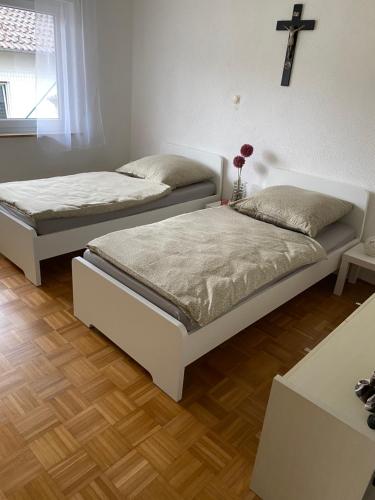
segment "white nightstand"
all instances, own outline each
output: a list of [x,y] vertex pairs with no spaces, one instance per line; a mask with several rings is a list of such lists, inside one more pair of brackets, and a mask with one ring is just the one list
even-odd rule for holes
[[360,268],[369,269],[367,270],[375,271],[375,257],[368,256],[364,251],[364,244],[361,243],[351,249],[344,254],[342,258],[342,261],[335,288],[334,294],[340,296],[342,294],[350,267],[351,265],[355,266],[352,270],[349,276],[349,282],[354,284],[357,281]]

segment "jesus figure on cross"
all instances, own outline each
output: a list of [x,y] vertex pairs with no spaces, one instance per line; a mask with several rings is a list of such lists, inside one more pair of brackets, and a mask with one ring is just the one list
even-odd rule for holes
[[297,28],[293,28],[293,26],[287,27],[289,26],[285,26],[285,29],[290,32],[289,33],[286,62],[285,65],[289,67],[291,66],[292,62],[292,53],[295,43],[295,34],[304,29],[304,25],[301,25],[301,26]]

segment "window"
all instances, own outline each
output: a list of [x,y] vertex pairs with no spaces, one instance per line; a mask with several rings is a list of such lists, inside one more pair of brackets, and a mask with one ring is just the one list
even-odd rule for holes
[[18,1],[2,3],[0,0],[0,133],[32,133],[36,131],[36,119],[59,121],[59,106],[55,50],[55,16],[45,13],[37,13],[24,7],[28,3]]
[[34,133],[40,138],[49,138],[69,149],[103,144],[105,139],[100,104],[100,91],[98,65],[97,25],[96,16],[96,0],[0,0],[0,83],[6,83],[1,87],[2,115],[0,119],[0,134],[21,134]]
[[7,93],[7,83],[5,82],[0,82],[0,119],[7,119],[8,114]]

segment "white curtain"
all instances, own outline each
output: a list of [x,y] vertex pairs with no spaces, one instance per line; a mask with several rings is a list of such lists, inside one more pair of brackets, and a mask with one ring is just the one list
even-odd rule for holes
[[61,143],[68,149],[97,146],[104,144],[104,137],[100,105],[97,41],[96,0],[35,0],[36,22],[36,82],[37,104],[34,117],[37,121],[37,131],[38,137],[48,136]]

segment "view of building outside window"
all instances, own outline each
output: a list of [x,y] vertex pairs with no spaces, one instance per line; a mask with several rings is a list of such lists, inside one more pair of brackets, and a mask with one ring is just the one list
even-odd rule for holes
[[0,82],[0,119],[6,119],[8,114],[7,92],[7,86],[6,82]]
[[0,6],[0,119],[33,119],[37,118],[50,119],[57,119],[59,115],[56,69],[55,40],[54,32],[55,28],[55,21],[53,16],[45,14],[38,14],[34,12],[22,9]]

